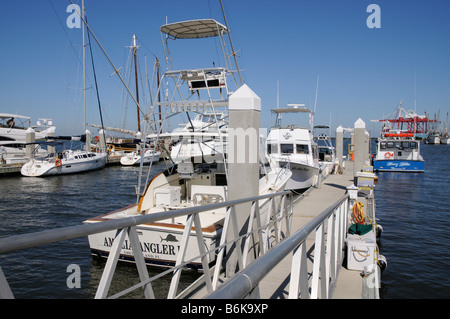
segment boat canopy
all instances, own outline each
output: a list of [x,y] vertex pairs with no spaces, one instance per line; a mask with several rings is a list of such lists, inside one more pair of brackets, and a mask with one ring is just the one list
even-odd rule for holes
[[290,108],[282,108],[272,109],[272,112],[279,114],[284,113],[314,113],[309,109],[304,107],[300,108],[295,108],[297,107],[292,108],[292,107]]
[[212,19],[202,19],[198,20],[192,20],[179,22],[168,24],[161,26],[161,32],[165,33],[170,37],[174,39],[191,39],[211,37],[222,35],[229,32],[226,27],[220,23]]
[[25,119],[29,120],[30,118],[31,117],[21,115],[5,113],[0,113],[0,118],[4,119],[9,118],[16,118]]

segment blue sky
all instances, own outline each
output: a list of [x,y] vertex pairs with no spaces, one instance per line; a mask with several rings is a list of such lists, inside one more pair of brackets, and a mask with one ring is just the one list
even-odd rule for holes
[[[402,99],[405,109],[414,109],[415,95],[418,114],[440,112],[443,121],[450,107],[450,2],[445,0],[382,0],[317,0],[313,1],[223,0],[235,48],[239,53],[239,65],[244,71],[245,82],[262,100],[262,127],[269,127],[274,123],[269,110],[277,106],[277,80],[279,84],[280,107],[290,103],[304,103],[313,109],[317,77],[320,76],[315,124],[331,124],[334,130],[338,124],[350,128],[358,118],[362,118],[370,130],[378,128],[369,121],[391,114]],[[81,66],[81,29],[68,29],[66,23],[69,1],[57,0],[35,1],[3,1],[0,23],[0,61],[1,111],[31,116],[33,121],[40,117],[52,117],[57,128],[57,134],[78,134],[82,132],[83,118]],[[86,0],[88,20],[94,32],[117,67],[123,66],[126,62],[132,34],[136,34],[142,46],[139,53],[147,55],[150,72],[155,54],[164,61],[159,27],[167,21],[172,22],[201,18],[213,18],[223,23],[219,0],[169,1],[119,0]],[[105,125],[123,126],[122,85],[105,58],[95,44],[93,48]],[[378,4],[381,10],[381,28],[369,29],[366,24],[368,4]],[[94,89],[88,89],[88,122],[98,123],[98,107]],[[189,52],[185,50],[173,57],[180,67],[190,67]],[[125,122],[130,129],[134,129],[135,110],[131,106]],[[208,67],[215,58],[206,57],[203,59]],[[88,87],[93,85],[93,76],[89,73]],[[73,1],[81,6],[81,0]]]

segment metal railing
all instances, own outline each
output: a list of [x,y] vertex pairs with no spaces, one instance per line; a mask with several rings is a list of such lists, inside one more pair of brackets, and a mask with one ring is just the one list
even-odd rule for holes
[[[178,286],[182,270],[191,261],[201,259],[204,274],[196,283],[203,281],[209,294],[218,288],[223,267],[222,263],[226,256],[224,251],[232,245],[243,249],[233,249],[238,255],[239,269],[245,269],[248,263],[250,251],[257,258],[269,252],[272,246],[282,241],[283,237],[289,237],[292,214],[292,193],[288,191],[206,205],[193,207],[147,215],[143,215],[83,225],[54,229],[33,233],[0,238],[0,254],[86,236],[113,230],[118,230],[114,240],[94,298],[107,298],[109,289],[125,238],[129,238],[141,282],[109,298],[116,298],[142,287],[146,298],[155,298],[152,282],[161,277],[172,273],[172,279],[167,298],[177,298]],[[136,229],[139,224],[151,223],[181,216],[187,216],[180,248],[175,266],[150,278],[148,272]],[[221,236],[220,243],[213,252],[216,257],[215,266],[209,267],[211,251],[207,251],[203,243],[203,236],[201,222],[199,216],[202,212],[225,207],[227,211]],[[235,205],[249,202],[252,204],[247,231],[244,235],[238,233],[236,228],[230,225],[236,225],[235,212]],[[185,260],[189,239],[194,231],[200,255],[190,260]],[[0,298],[10,298],[14,297],[4,274],[0,266]],[[226,242],[226,234],[234,228],[234,238],[232,242]]]
[[[322,299],[330,298],[332,293],[338,272],[344,257],[344,248],[348,222],[348,195],[346,195],[314,219],[308,224],[268,252],[245,269],[237,274],[212,293],[206,297],[210,299],[241,299],[251,294],[263,279],[283,258],[292,253],[292,263],[289,287],[289,299],[301,298]],[[308,236],[315,233],[314,254],[312,269],[309,269],[307,261],[311,254],[307,254],[306,240]],[[312,273],[310,279],[308,273]]]

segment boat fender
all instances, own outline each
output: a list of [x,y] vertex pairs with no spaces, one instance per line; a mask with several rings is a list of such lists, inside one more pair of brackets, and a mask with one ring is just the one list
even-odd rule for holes
[[387,260],[384,255],[379,254],[378,257],[378,261],[377,263],[380,268],[381,271],[384,271],[387,267]]
[[381,235],[383,231],[383,227],[381,225],[377,224],[376,227],[376,238],[379,239],[380,239]]

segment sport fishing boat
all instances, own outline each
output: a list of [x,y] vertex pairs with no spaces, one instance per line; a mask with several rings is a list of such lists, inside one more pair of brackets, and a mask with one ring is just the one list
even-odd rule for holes
[[389,131],[383,131],[380,138],[378,139],[377,148],[377,152],[373,160],[373,169],[377,171],[404,172],[424,172],[424,160],[420,153],[420,142],[414,138],[413,133],[405,133]]
[[[96,223],[141,215],[145,215],[226,201],[228,197],[228,188],[227,163],[225,153],[226,149],[223,145],[219,148],[222,152],[212,161],[198,155],[197,151],[180,153],[176,152],[175,158],[170,158],[168,168],[159,174],[151,174],[153,167],[148,167],[147,180],[152,177],[151,181],[144,184],[144,189],[141,193],[141,178],[145,176],[144,172],[139,178],[137,188],[139,200],[135,203],[110,213],[88,219],[84,223]],[[151,109],[158,110],[161,106],[161,118],[174,120],[176,115],[184,116],[190,112],[203,116],[195,125],[190,120],[189,127],[169,133],[144,136],[156,139],[155,144],[162,138],[172,138],[176,143],[191,144],[194,138],[198,138],[198,144],[212,139],[216,143],[223,143],[225,133],[221,130],[223,122],[216,119],[222,119],[228,108],[228,98],[233,93],[227,80],[235,74],[226,68],[214,67],[199,69],[177,70],[168,70],[162,77],[159,91],[163,97],[165,92],[188,92],[188,96],[175,100],[173,96],[166,96],[166,100],[157,102]],[[186,216],[136,226],[145,261],[149,265],[161,267],[170,267],[175,264],[186,221]],[[228,29],[213,19],[184,21],[161,26],[162,39],[198,39],[212,37],[219,37],[223,46]],[[227,209],[221,208],[199,214],[206,248],[216,248],[219,243]],[[262,195],[282,191],[291,175],[290,171],[279,167],[260,175],[258,192]],[[90,248],[93,256],[108,257],[116,232],[111,231],[88,236]],[[195,259],[199,254],[195,231],[192,230],[185,258],[190,261],[186,268],[202,269],[201,259]],[[121,248],[119,261],[134,262],[133,254],[127,237],[125,243]],[[267,205],[260,209],[262,215],[268,217]],[[209,263],[215,263],[215,253],[209,255]],[[226,53],[223,58],[228,59],[232,54]],[[165,122],[159,122],[161,132]],[[262,199],[260,207],[265,205]],[[166,61],[173,61],[168,56]],[[164,85],[171,85],[168,90]],[[164,49],[166,54],[171,51]],[[198,99],[188,99],[194,97]]]
[[292,125],[281,127],[281,118],[282,114],[293,113],[298,113],[309,114],[309,124],[312,128],[312,122],[313,112],[303,106],[305,104],[288,104],[288,108],[281,108],[273,109],[272,112],[275,113],[277,118],[275,126],[270,131],[266,140],[266,148],[269,161],[273,161],[276,166],[289,168],[292,172],[292,175],[286,186],[286,189],[295,190],[300,190],[308,188],[316,184],[318,179],[319,169],[319,162],[317,145],[309,128]]
[[[225,112],[217,112],[214,114],[210,113],[197,115],[194,120],[190,121],[186,124],[181,125],[170,134],[170,137],[174,143],[171,150],[171,157],[176,165],[187,160],[192,160],[197,163],[204,161],[210,163],[214,161],[216,157],[224,153],[223,146],[226,140],[228,127],[227,116]],[[222,137],[222,141],[218,140]]]
[[314,138],[317,144],[319,160],[320,172],[325,176],[329,174],[333,173],[337,163],[336,161],[335,148],[332,144],[332,142],[329,134],[323,133],[321,132],[326,130],[330,131],[330,127],[325,125],[319,125],[314,127],[314,131],[315,135]]

